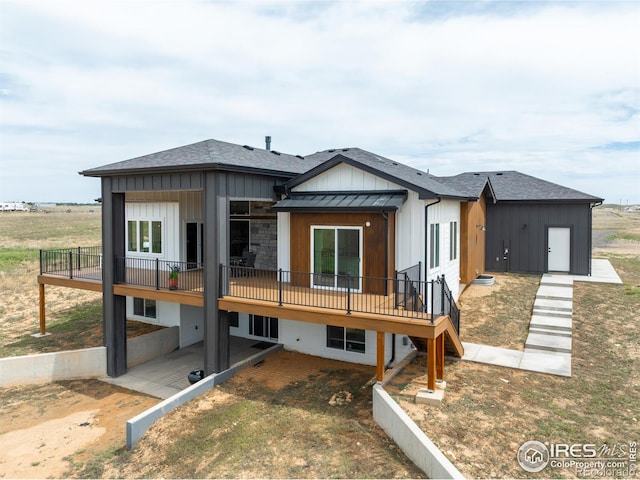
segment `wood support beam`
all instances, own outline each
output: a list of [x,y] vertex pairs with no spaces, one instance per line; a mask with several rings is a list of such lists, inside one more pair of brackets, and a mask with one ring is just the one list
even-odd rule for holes
[[39,323],[40,335],[44,336],[46,333],[46,328],[45,305],[45,285],[41,283],[39,285]]
[[427,338],[427,379],[427,389],[431,391],[435,391],[436,387],[436,343],[435,339],[431,338]]
[[384,343],[384,332],[377,331],[377,351],[376,349],[377,356],[377,360],[376,377],[378,382],[382,382],[384,378],[384,364],[385,360]]
[[444,380],[444,370],[445,348],[445,333],[441,333],[436,340],[436,378],[439,380]]

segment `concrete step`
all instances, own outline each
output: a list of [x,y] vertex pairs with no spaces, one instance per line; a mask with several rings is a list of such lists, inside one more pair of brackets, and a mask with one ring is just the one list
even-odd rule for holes
[[531,319],[530,324],[530,328],[540,328],[550,330],[567,331],[572,332],[572,320],[571,316],[551,316],[534,314]]
[[565,318],[572,318],[572,311],[562,311],[543,309],[534,307],[532,314],[535,315],[552,317]]
[[571,337],[534,333],[530,333],[527,338],[525,345],[525,348],[530,348],[547,351],[566,353],[571,353],[572,345],[572,341]]
[[573,278],[569,276],[556,275],[544,274],[541,279],[540,284],[549,286],[553,285],[558,286],[573,286]]
[[529,331],[530,335],[532,333],[538,334],[553,335],[567,337],[572,337],[572,331],[563,330],[551,329],[536,327],[530,327]]
[[553,299],[571,301],[573,296],[573,290],[572,286],[559,286],[541,285],[538,289],[536,294],[536,298],[549,299]]
[[556,300],[540,299],[536,298],[534,302],[534,308],[553,310],[560,311],[572,311],[572,300]]

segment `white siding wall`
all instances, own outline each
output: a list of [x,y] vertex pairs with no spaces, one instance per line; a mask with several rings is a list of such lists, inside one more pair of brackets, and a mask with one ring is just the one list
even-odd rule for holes
[[[165,260],[180,260],[180,224],[180,210],[178,202],[156,202],[143,201],[140,195],[133,201],[127,201],[125,206],[126,220],[162,220],[162,255],[137,252],[127,252],[127,256],[142,258],[159,258]],[[133,316],[133,301],[132,297],[127,297],[127,317],[132,319],[165,326],[180,326],[180,305],[172,302],[156,302],[156,319]],[[181,347],[185,346],[181,335]],[[126,242],[126,230],[125,232],[125,244]]]
[[[368,365],[376,365],[377,354],[376,353],[376,332],[372,331],[366,331],[366,340],[365,353],[352,352],[326,347],[326,325],[280,319],[280,337],[279,342],[283,344],[285,349],[326,358]],[[385,350],[386,362],[390,358],[391,350],[391,336],[387,335]]]
[[[440,224],[440,263],[439,267],[431,269],[426,264],[428,279],[433,279],[440,275],[444,274],[448,285],[452,292],[455,300],[458,299],[459,292],[460,270],[459,255],[460,257],[459,237],[460,227],[460,201],[444,200],[443,201],[428,208],[428,219],[429,225],[434,224]],[[458,231],[457,248],[458,254],[456,260],[450,260],[450,221],[454,221],[458,223]],[[425,230],[429,236],[430,226]]]
[[424,264],[424,208],[425,202],[419,199],[417,192],[409,191],[407,200],[402,206],[397,214],[396,231],[396,270],[402,270],[417,264],[420,260]]
[[278,268],[281,268],[286,271],[290,271],[290,213],[286,212],[281,212],[277,214],[277,237],[278,241],[277,248],[277,260]]
[[[158,258],[166,260],[180,260],[180,233],[179,208],[177,202],[127,202],[125,207],[126,211],[126,221],[131,220],[158,220],[162,221],[162,254],[158,254],[135,252],[127,253],[127,256],[146,258]],[[127,233],[125,228],[125,245],[127,240]]]
[[293,191],[299,192],[312,191],[344,191],[367,190],[400,190],[404,188],[387,180],[383,179],[365,171],[346,164],[339,164],[327,171],[320,174],[306,182],[294,188]]
[[204,317],[203,308],[187,305],[180,305],[180,348],[182,348],[202,341],[204,337]]
[[164,302],[160,301],[156,302],[156,317],[155,319],[133,315],[133,297],[127,297],[127,318],[129,319],[141,321],[147,323],[165,326],[180,326],[180,305],[172,302]]

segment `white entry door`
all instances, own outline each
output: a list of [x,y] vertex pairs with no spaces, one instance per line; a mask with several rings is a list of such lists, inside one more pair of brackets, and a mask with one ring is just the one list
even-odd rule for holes
[[562,227],[550,227],[548,230],[548,271],[565,272],[570,272],[570,250],[571,246],[570,239],[570,228]]

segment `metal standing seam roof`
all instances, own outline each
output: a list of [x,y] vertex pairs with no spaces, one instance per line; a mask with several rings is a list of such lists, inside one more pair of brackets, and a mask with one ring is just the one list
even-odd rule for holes
[[381,191],[359,192],[309,192],[291,193],[289,197],[276,203],[273,208],[280,211],[298,211],[303,210],[316,212],[341,210],[354,211],[397,211],[407,199],[407,191]]

